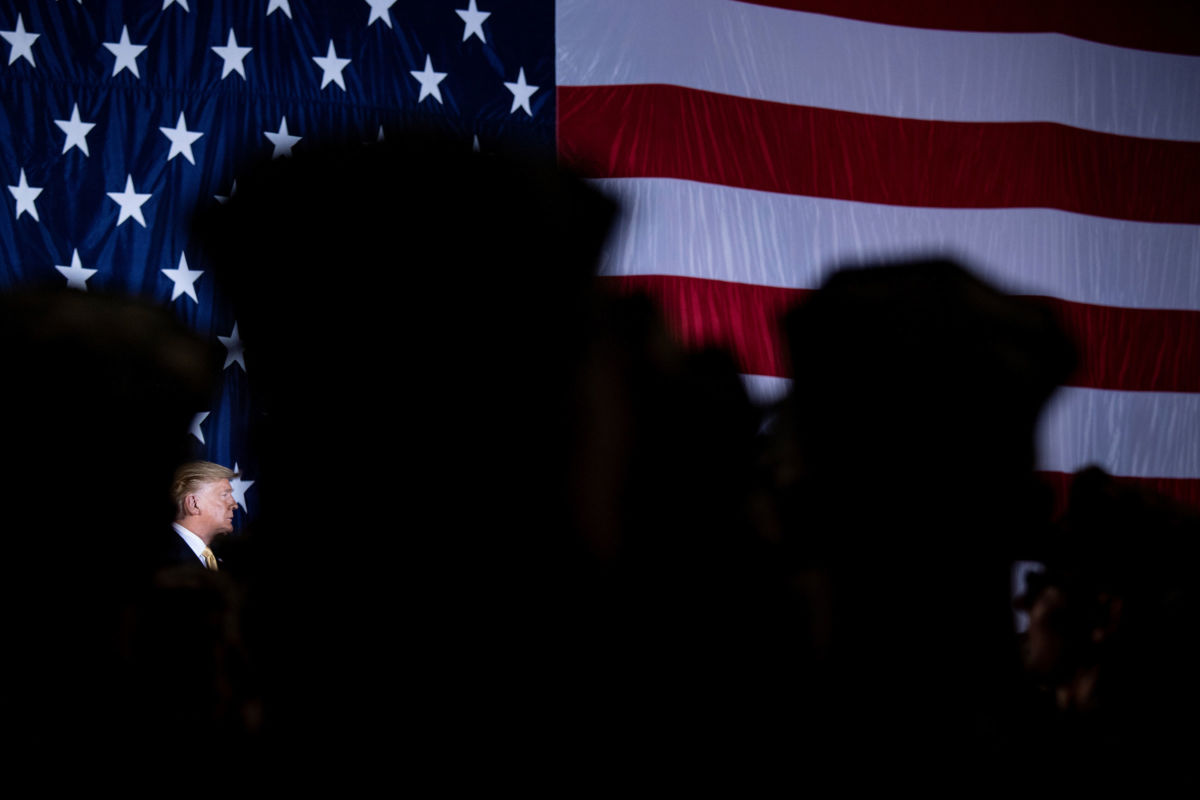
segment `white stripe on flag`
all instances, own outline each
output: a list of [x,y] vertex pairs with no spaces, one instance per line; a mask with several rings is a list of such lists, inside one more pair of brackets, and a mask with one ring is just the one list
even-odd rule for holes
[[559,85],[667,84],[751,98],[885,116],[947,121],[1054,122],[1095,131],[1140,137],[1200,141],[1200,57],[1156,53],[1099,44],[1057,34],[959,32],[900,27],[720,0],[559,0],[557,4],[557,77]]
[[1193,437],[1200,414],[1200,395],[1184,393],[1130,392],[1062,386],[1051,400],[1043,416],[1038,434],[1039,470],[1070,472],[1091,464],[1098,464],[1114,474],[1143,477],[1200,478],[1200,449]]
[[791,388],[791,379],[770,376],[742,374],[741,378],[748,397],[753,404],[763,407],[771,405],[783,399]]
[[672,179],[600,179],[593,183],[622,204],[622,221],[605,254],[600,270],[607,275],[671,275],[792,288],[816,288],[835,266],[934,254],[959,258],[983,278],[1008,292],[1051,296],[1075,302],[1133,308],[1200,310],[1200,226],[1114,220],[1048,209],[944,209],[895,206],[779,194]]

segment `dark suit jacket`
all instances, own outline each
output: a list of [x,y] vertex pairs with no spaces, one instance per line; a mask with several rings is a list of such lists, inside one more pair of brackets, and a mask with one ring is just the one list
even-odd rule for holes
[[160,538],[154,560],[154,569],[161,569],[174,566],[194,566],[205,567],[204,563],[191,549],[173,528],[168,528]]

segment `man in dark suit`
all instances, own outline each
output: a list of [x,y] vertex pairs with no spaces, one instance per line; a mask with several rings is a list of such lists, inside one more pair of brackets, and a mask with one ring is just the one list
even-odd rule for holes
[[205,461],[194,461],[183,464],[176,470],[171,491],[176,511],[173,527],[174,533],[165,545],[161,560],[163,566],[178,565],[200,565],[212,570],[218,570],[218,562],[210,546],[218,535],[231,533],[233,529],[233,514],[237,507],[230,479],[236,477],[236,473],[221,465]]

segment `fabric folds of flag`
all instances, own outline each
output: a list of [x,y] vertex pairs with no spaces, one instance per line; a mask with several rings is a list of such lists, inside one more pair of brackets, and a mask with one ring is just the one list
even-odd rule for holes
[[[218,391],[206,408],[196,408],[188,439],[194,455],[243,471],[235,487],[242,510],[257,514],[256,490],[246,495],[258,476],[258,457],[249,444],[255,350],[242,342],[240,322],[216,285],[213,266],[190,232],[194,211],[226,202],[237,193],[237,178],[259,161],[296,156],[334,141],[355,147],[385,139],[411,127],[436,130],[464,148],[490,152],[516,150],[552,162],[554,157],[553,0],[495,3],[473,0],[307,2],[294,0],[59,0],[16,0],[0,5],[0,180],[0,289],[36,285],[135,295],[170,310],[225,358]],[[331,265],[329,281],[376,281],[380,273]],[[286,262],[274,265],[281,286],[301,278]],[[264,240],[287,235],[285,230],[262,230]],[[313,197],[314,204],[337,204],[338,197]],[[320,329],[322,310],[314,309],[311,324]],[[404,242],[397,242],[397,262],[403,264]],[[336,370],[337,364],[320,364],[313,371]]]
[[958,9],[942,4],[831,3],[805,0],[558,1],[557,8],[558,145],[563,162],[581,171],[624,204],[625,221],[602,266],[607,281],[657,297],[684,343],[727,345],[738,358],[751,392],[766,400],[782,395],[789,385],[777,319],[839,265],[927,255],[954,256],[1004,290],[1037,297],[1052,307],[1081,347],[1082,367],[1052,400],[1039,429],[1039,467],[1054,482],[1091,463],[1200,506],[1200,194],[1200,40],[1170,3],[1095,9],[1076,2],[994,4]]

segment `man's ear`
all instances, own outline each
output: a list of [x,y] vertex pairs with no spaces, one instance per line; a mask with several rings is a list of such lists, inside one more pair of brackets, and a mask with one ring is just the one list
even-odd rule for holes
[[184,505],[185,513],[189,515],[198,513],[199,511],[198,500],[195,494],[187,494],[184,499]]

